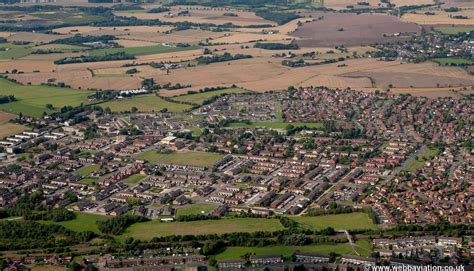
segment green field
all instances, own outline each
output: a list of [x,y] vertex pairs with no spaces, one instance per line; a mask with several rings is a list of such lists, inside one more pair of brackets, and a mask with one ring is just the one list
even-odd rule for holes
[[78,12],[74,10],[59,10],[52,12],[36,12],[29,14],[42,19],[48,20],[61,21],[67,24],[80,24],[87,23],[98,22],[106,20],[106,18],[101,16],[89,14],[84,12]]
[[239,122],[230,123],[227,127],[236,128],[258,128],[260,127],[276,129],[286,129],[288,125],[292,125],[295,127],[299,127],[306,126],[309,128],[322,128],[324,124],[320,123],[308,123],[296,122],[290,123],[278,121],[279,122],[256,122],[248,124],[247,123]]
[[453,26],[449,27],[436,27],[434,28],[435,30],[440,32],[443,34],[451,35],[454,34],[458,34],[458,33],[474,31],[474,26]]
[[110,54],[121,52],[136,56],[143,55],[157,54],[164,53],[184,51],[189,50],[196,49],[196,47],[173,47],[167,46],[160,45],[156,46],[146,46],[138,47],[118,48],[100,49],[91,51],[88,55],[94,56]]
[[11,82],[0,77],[0,95],[14,95],[18,101],[0,105],[0,109],[16,113],[22,113],[26,115],[37,116],[37,117],[41,116],[43,112],[50,113],[53,111],[46,109],[46,104],[52,104],[57,109],[67,105],[76,106],[86,102],[88,97],[93,92],[84,90],[79,90],[39,85],[27,86]]
[[100,168],[100,165],[89,165],[91,166],[86,166],[76,171],[76,174],[79,175],[86,176],[90,174],[94,171]]
[[29,55],[33,50],[31,46],[25,45],[17,45],[9,43],[2,43],[4,44],[0,44],[0,49],[4,48],[7,50],[0,50],[0,59],[16,59]]
[[209,167],[213,165],[223,157],[223,155],[216,153],[206,152],[190,151],[184,152],[162,153],[152,150],[140,154],[135,157],[138,159],[142,159],[147,161],[151,163],[161,162],[162,163],[170,163],[184,165],[203,167]]
[[411,172],[413,172],[423,167],[426,160],[430,160],[435,156],[437,155],[439,150],[435,148],[432,149],[428,147],[426,147],[417,155],[418,159],[411,159],[411,161],[405,166],[404,170]]
[[[356,255],[353,251],[351,247],[347,242],[342,244],[334,244],[336,245],[328,244],[315,245],[299,246],[278,246],[256,247],[229,247],[220,253],[215,256],[216,260],[234,260],[241,259],[244,255],[248,254],[263,255],[281,255],[288,259],[294,252],[313,253],[317,253],[328,254],[332,252],[342,255]],[[362,249],[357,249],[357,250],[361,256],[370,256],[370,250]],[[359,240],[361,241],[356,241],[356,245],[359,245],[363,240]],[[365,238],[364,242],[368,242]]]
[[111,111],[118,112],[130,111],[132,107],[136,107],[141,112],[157,112],[166,108],[170,112],[182,112],[191,108],[191,106],[186,104],[182,104],[170,102],[165,100],[160,97],[153,95],[142,95],[138,96],[135,96],[131,98],[126,98],[119,100],[112,101],[100,104],[103,108],[110,107]]
[[241,93],[245,93],[249,91],[237,88],[231,88],[227,89],[205,92],[194,94],[190,94],[171,98],[173,99],[173,100],[182,102],[186,102],[200,105],[205,101],[215,96],[222,95],[222,94]]
[[73,231],[79,232],[84,231],[92,231],[98,233],[100,233],[97,226],[96,221],[102,221],[108,219],[106,216],[97,215],[93,214],[83,213],[76,212],[76,218],[73,220],[60,222],[46,221],[40,221],[40,223],[47,224],[52,224],[61,225]]
[[376,229],[378,228],[376,224],[374,224],[367,214],[362,212],[353,212],[355,213],[343,214],[332,215],[314,216],[291,216],[291,218],[297,222],[310,227],[317,230],[323,229],[329,227],[331,227],[337,230],[346,230],[369,229]]
[[461,58],[436,58],[432,60],[439,64],[444,66],[449,65],[474,65],[474,61],[472,60],[465,59]]
[[181,215],[195,215],[205,213],[205,214],[209,213],[215,209],[218,205],[217,204],[207,203],[197,203],[199,204],[195,204],[184,206],[186,207],[178,208],[176,209],[176,213],[178,216]]
[[225,219],[200,221],[180,222],[160,222],[160,220],[154,220],[147,222],[132,224],[120,238],[132,237],[136,239],[147,240],[158,236],[181,235],[214,234],[220,234],[236,232],[276,231],[284,229],[283,228],[278,219],[252,218],[237,218],[233,219]]
[[98,178],[85,178],[81,180],[80,179],[79,183],[90,186],[92,186],[96,184],[98,184],[99,180]]
[[135,175],[132,175],[123,180],[122,182],[126,184],[130,184],[131,185],[136,184],[141,180],[146,177],[146,176],[138,174],[133,174]]

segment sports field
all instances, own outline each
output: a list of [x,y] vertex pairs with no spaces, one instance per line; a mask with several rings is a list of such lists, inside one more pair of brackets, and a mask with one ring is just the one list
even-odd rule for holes
[[230,88],[228,89],[218,90],[214,91],[210,91],[201,93],[184,95],[183,96],[173,97],[172,100],[183,102],[186,102],[200,105],[205,101],[215,96],[218,96],[223,94],[244,93],[249,91],[237,88]]
[[291,218],[297,222],[310,227],[317,230],[323,229],[329,227],[331,227],[337,230],[346,230],[369,229],[378,229],[377,225],[373,223],[373,222],[366,213],[360,212],[353,212],[355,213],[343,214],[332,215],[316,216],[291,216]]
[[93,56],[103,55],[116,53],[121,52],[136,56],[143,55],[147,55],[165,53],[176,52],[196,49],[196,47],[175,47],[160,45],[156,46],[146,46],[136,47],[120,48],[116,48],[102,49],[91,51],[89,54]]
[[97,226],[96,221],[102,221],[108,219],[106,216],[97,215],[93,214],[83,213],[76,212],[76,218],[72,220],[68,221],[59,222],[47,221],[42,221],[39,223],[48,224],[52,224],[61,225],[69,229],[77,232],[86,231],[92,231],[98,233],[100,233]]
[[180,152],[166,153],[160,153],[156,151],[152,150],[140,154],[135,158],[146,160],[151,163],[156,163],[156,162],[177,164],[184,165],[203,167],[209,167],[213,165],[223,157],[223,155],[216,153],[205,152],[193,151]]
[[66,105],[77,106],[83,103],[87,102],[87,97],[93,92],[84,90],[78,90],[72,89],[38,85],[27,86],[14,83],[0,77],[0,95],[14,95],[17,101],[0,105],[0,109],[16,113],[22,113],[25,115],[37,116],[37,117],[41,116],[43,112],[51,113],[52,111],[46,108],[46,104],[52,104],[57,110]]
[[235,232],[275,231],[284,229],[283,228],[278,219],[252,218],[237,218],[233,219],[225,219],[200,221],[180,222],[162,222],[159,220],[154,220],[147,222],[132,224],[120,238],[132,237],[136,239],[147,240],[158,236],[181,235],[215,234],[221,234]]
[[276,129],[287,129],[288,125],[292,125],[295,127],[300,127],[305,126],[309,128],[322,128],[324,124],[320,123],[306,123],[298,122],[290,123],[284,122],[278,121],[280,122],[256,122],[248,124],[247,123],[239,122],[230,123],[227,127],[236,128],[256,128],[260,127]]
[[[220,253],[215,256],[216,260],[234,260],[241,259],[245,254],[266,255],[281,255],[286,258],[290,257],[295,252],[328,254],[332,252],[342,255],[356,255],[348,243],[341,244],[325,244],[301,246],[278,246],[256,247],[228,247]],[[368,239],[362,239],[355,242],[356,249],[361,256],[370,256],[370,246],[367,248]]]
[[118,112],[131,111],[132,107],[136,107],[140,112],[157,112],[161,110],[165,109],[170,112],[181,112],[191,108],[191,106],[186,104],[182,104],[170,102],[165,100],[160,97],[153,95],[143,95],[130,98],[126,98],[119,100],[112,101],[100,104],[104,108],[109,107],[113,112]]
[[178,216],[181,215],[187,215],[206,214],[210,213],[213,210],[218,206],[217,204],[207,203],[199,203],[197,204],[187,205],[187,206],[179,208],[176,209],[176,213]]

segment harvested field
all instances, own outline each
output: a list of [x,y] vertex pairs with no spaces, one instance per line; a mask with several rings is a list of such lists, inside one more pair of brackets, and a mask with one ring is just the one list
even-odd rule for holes
[[[417,24],[401,22],[397,17],[393,16],[378,14],[360,14],[360,15],[349,13],[323,13],[324,19],[306,23],[295,31],[292,35],[302,39],[297,41],[298,44],[304,47],[326,46],[331,47],[339,45],[351,46],[360,45],[365,45],[377,42],[392,42],[406,39],[406,37],[392,37],[397,33],[404,33],[413,32],[420,33],[421,29]],[[383,37],[385,33],[388,37]]]
[[[470,25],[474,25],[474,9],[464,9],[464,10],[457,12],[434,11],[435,15],[427,15],[423,13],[418,14],[412,13],[408,13],[402,16],[401,20],[405,22],[415,23],[425,25],[463,25],[467,26]],[[468,16],[468,19],[458,19],[451,17],[457,15]]]
[[50,72],[55,69],[54,68],[54,64],[50,61],[46,61],[26,60],[20,59],[18,60],[0,61],[0,73],[4,73],[8,71],[12,71],[14,69],[27,73],[30,73],[34,71],[49,72]]
[[196,44],[200,41],[204,41],[208,39],[215,39],[223,36],[228,32],[214,32],[208,31],[191,29],[189,30],[175,31],[171,33],[167,34],[155,34],[151,35],[150,33],[142,32],[134,32],[129,35],[120,37],[123,39],[140,41],[144,41],[162,43],[185,43]]
[[27,127],[19,124],[11,123],[9,121],[17,117],[17,115],[11,113],[5,112],[0,112],[0,139],[19,133],[28,129]]
[[218,38],[211,41],[213,43],[220,44],[225,43],[223,44],[243,43],[261,41],[283,41],[292,40],[296,38],[283,34],[268,34],[246,33],[236,33],[234,34],[228,34],[227,36]]
[[403,64],[388,66],[370,70],[368,69],[361,71],[344,74],[347,76],[354,77],[371,77],[377,87],[387,88],[391,85],[396,88],[418,87],[423,88],[430,88],[439,86],[443,87],[458,86],[469,86],[474,85],[474,77],[468,74],[464,69],[456,67],[443,67],[431,62],[427,62],[419,64]]
[[356,88],[356,89],[373,87],[370,78],[366,77],[356,78],[351,78],[339,76],[327,75],[319,75],[302,82],[297,86],[325,86],[333,88]]
[[474,93],[474,89],[471,87],[466,88],[462,87],[453,87],[449,88],[394,88],[390,89],[390,93],[397,94],[406,94],[408,93],[415,96],[424,96],[430,98],[446,97],[459,98],[464,97],[460,94],[465,94]]
[[443,7],[451,7],[468,8],[474,8],[474,2],[471,0],[444,0],[443,3],[444,1]]
[[[128,17],[135,17],[139,19],[159,19],[166,22],[180,22],[189,21],[195,23],[210,23],[218,25],[229,23],[242,26],[255,25],[270,24],[272,25],[276,23],[264,19],[255,15],[255,13],[246,11],[224,8],[214,8],[195,6],[176,6],[171,8],[171,12],[174,16],[168,16],[166,12],[160,13],[148,13],[120,12],[118,15]],[[180,12],[185,10],[189,10],[189,15],[176,15]],[[230,12],[235,14],[238,16],[226,16],[225,13],[230,13]]]
[[[351,0],[325,0],[323,5],[327,8],[338,10],[345,9],[349,6],[353,6],[356,8],[360,6],[356,3],[361,1]],[[372,8],[377,8],[381,4],[380,0],[370,0],[368,1],[362,1],[368,3],[369,3],[369,7]],[[367,8],[367,6],[363,6],[361,7]]]
[[390,2],[400,7],[400,6],[404,6],[421,5],[428,5],[435,4],[435,0],[391,0]]
[[62,34],[76,34],[78,33],[90,35],[99,35],[106,32],[111,33],[115,35],[125,35],[133,33],[162,33],[167,32],[175,28],[172,26],[137,26],[115,27],[104,27],[82,26],[75,26],[71,27],[65,27],[54,29],[55,32]]
[[48,43],[58,39],[69,37],[72,35],[62,35],[60,36],[56,35],[39,33],[23,32],[19,32],[14,34],[7,37],[7,40],[11,42],[23,42],[44,43]]

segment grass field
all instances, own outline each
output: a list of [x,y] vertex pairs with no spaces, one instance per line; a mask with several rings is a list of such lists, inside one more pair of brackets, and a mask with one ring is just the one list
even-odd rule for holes
[[85,178],[81,180],[80,179],[79,183],[90,186],[92,186],[98,183],[99,181],[99,179],[97,178]]
[[4,44],[0,44],[0,59],[17,59],[28,55],[34,50],[30,47],[32,46],[21,45],[17,45],[9,43],[2,43]]
[[105,17],[90,14],[83,12],[77,12],[73,10],[60,10],[52,12],[35,12],[30,14],[43,19],[50,20],[61,21],[68,24],[89,23],[103,21],[105,20]]
[[100,168],[100,165],[89,165],[91,166],[86,166],[76,171],[76,174],[79,175],[86,176],[90,174],[94,171]]
[[413,172],[423,167],[425,160],[429,160],[433,158],[433,157],[437,155],[439,150],[435,148],[431,149],[432,148],[425,147],[422,152],[417,155],[418,159],[413,159],[408,163],[404,169],[405,170],[411,172]]
[[133,174],[135,175],[132,175],[123,180],[122,182],[126,184],[130,184],[131,185],[136,184],[141,180],[146,177],[146,176],[138,174]]
[[83,213],[76,212],[76,218],[73,220],[60,222],[46,221],[42,221],[39,223],[48,224],[54,224],[61,225],[67,228],[68,229],[78,232],[85,231],[92,231],[98,233],[99,233],[99,231],[96,222],[98,221],[102,221],[108,219],[106,216],[97,215],[93,214]]
[[324,127],[322,123],[304,123],[300,122],[288,123],[279,121],[277,122],[256,122],[249,124],[241,122],[237,122],[231,123],[227,126],[233,128],[255,128],[262,127],[276,129],[286,129],[288,125],[292,125],[295,127],[299,127],[306,126],[309,128],[320,128]]
[[191,108],[191,106],[186,104],[182,104],[170,102],[165,100],[160,97],[153,95],[140,95],[135,97],[112,101],[101,104],[102,108],[110,107],[111,111],[118,112],[130,111],[132,107],[136,107],[140,112],[157,112],[166,108],[170,112],[181,112]]
[[16,115],[10,113],[4,112],[0,112],[0,139],[22,132],[28,129],[27,127],[19,124],[11,123],[8,121],[10,120],[17,117]]
[[87,49],[86,47],[74,45],[62,44],[56,44],[52,43],[54,44],[48,44],[40,45],[33,48],[36,49],[49,50],[53,50],[70,51],[83,50]]
[[79,90],[39,85],[29,86],[22,85],[0,78],[0,95],[14,95],[18,101],[0,105],[0,110],[10,111],[16,113],[22,113],[26,115],[37,116],[37,117],[41,116],[43,112],[51,113],[53,111],[46,109],[46,104],[52,104],[57,109],[67,105],[78,106],[78,105],[87,101],[87,96],[91,94],[91,91]]
[[178,208],[176,209],[176,213],[178,216],[181,215],[193,215],[205,213],[205,214],[209,213],[215,209],[218,205],[217,204],[207,203],[197,203],[199,204],[195,204],[184,206],[186,207]]
[[224,94],[239,93],[244,93],[249,91],[237,88],[228,88],[230,89],[226,89],[214,91],[210,91],[201,93],[185,95],[172,98],[173,100],[182,102],[186,102],[200,105],[205,101],[215,96],[216,96]]
[[[279,246],[257,247],[231,247],[227,248],[220,253],[215,256],[216,260],[234,260],[241,259],[244,255],[248,254],[263,255],[281,255],[288,259],[294,252],[313,253],[317,253],[328,254],[332,252],[342,255],[355,255],[352,249],[348,243],[334,245],[330,244],[313,245],[303,246]],[[370,255],[370,250],[362,250],[357,250],[362,256],[366,256]],[[363,242],[361,241],[356,241],[356,246]],[[365,238],[365,242],[368,242]]]
[[121,52],[136,56],[143,55],[157,54],[183,51],[196,49],[196,47],[174,47],[159,45],[157,46],[148,46],[136,47],[120,48],[100,49],[92,51],[89,54],[93,56],[103,55],[116,53]]
[[310,217],[312,216],[292,216],[291,218],[297,222],[310,227],[314,229],[319,230],[324,228],[331,227],[337,230],[345,230],[368,229],[378,229],[377,225],[372,222],[372,221],[366,213],[358,212],[347,214],[327,215]]
[[152,150],[140,154],[135,158],[146,160],[151,163],[159,162],[166,163],[171,163],[175,164],[195,166],[202,167],[209,167],[213,165],[223,157],[223,155],[215,153],[206,152],[190,151],[184,152],[162,153]]
[[439,64],[444,66],[449,65],[474,65],[474,61],[466,59],[460,58],[437,58],[433,59],[433,61]]
[[447,35],[458,34],[458,33],[474,31],[474,26],[453,26],[449,27],[435,27],[435,30]]
[[253,218],[237,218],[233,219],[227,219],[183,222],[161,222],[158,220],[153,220],[148,222],[132,224],[120,238],[132,237],[136,239],[147,240],[157,236],[204,234],[220,234],[236,232],[276,231],[284,228],[277,219]]

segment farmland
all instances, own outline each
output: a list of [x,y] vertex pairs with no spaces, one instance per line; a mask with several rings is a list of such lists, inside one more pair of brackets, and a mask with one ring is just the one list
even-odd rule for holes
[[160,45],[155,46],[146,46],[134,47],[120,48],[102,49],[91,51],[89,55],[95,56],[111,54],[122,52],[132,55],[136,56],[143,55],[147,55],[164,53],[177,52],[196,49],[196,47],[175,47]]
[[158,162],[163,163],[170,163],[186,165],[202,167],[209,167],[213,165],[223,157],[221,154],[206,152],[188,151],[184,152],[162,153],[152,150],[140,154],[135,158],[146,160],[152,163]]
[[0,79],[0,95],[14,95],[18,101],[16,101],[0,105],[0,109],[16,113],[22,113],[26,115],[41,116],[45,112],[50,112],[52,111],[46,108],[46,104],[52,104],[54,108],[58,109],[64,106],[69,105],[76,106],[87,101],[87,97],[92,93],[89,91],[83,91],[72,89],[47,86],[26,86],[11,82],[5,79]]
[[22,125],[9,122],[12,119],[16,118],[17,116],[13,114],[5,112],[0,112],[0,139],[19,133],[28,129],[28,128]]
[[210,220],[204,221],[178,222],[160,222],[160,220],[153,220],[148,222],[138,223],[129,227],[121,237],[122,238],[131,237],[142,240],[148,240],[154,237],[162,236],[177,235],[202,234],[219,234],[235,232],[277,231],[283,229],[280,223],[277,219],[256,218],[235,218],[231,219]]
[[465,66],[474,64],[474,61],[466,59],[458,58],[434,58],[433,61],[440,64],[440,65],[449,66],[458,66],[465,65]]

